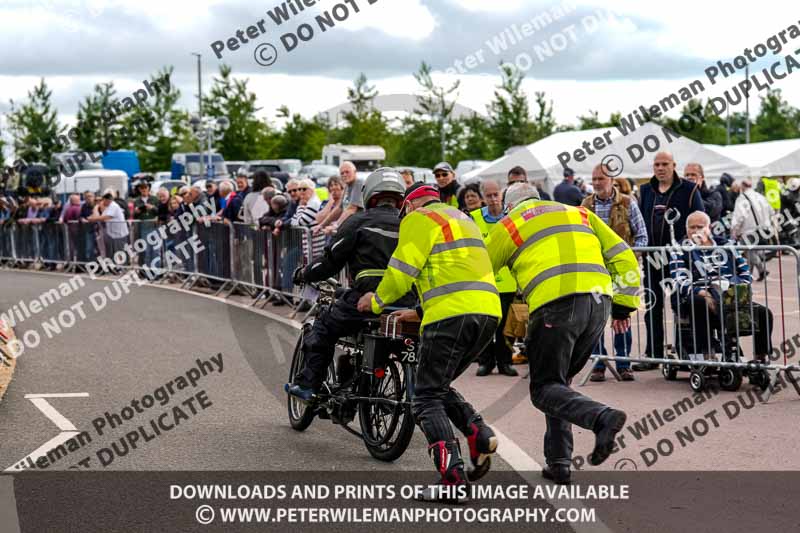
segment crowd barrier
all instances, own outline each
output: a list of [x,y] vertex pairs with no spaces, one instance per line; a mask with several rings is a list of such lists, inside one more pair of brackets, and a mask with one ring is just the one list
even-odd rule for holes
[[[706,276],[674,279],[669,270],[673,252],[685,251],[671,247],[634,248],[642,263],[642,305],[633,316],[630,333],[618,336],[607,330],[591,356],[620,379],[611,362],[691,363],[691,367],[753,367],[754,355],[766,356],[766,363],[755,367],[780,371],[800,369],[792,360],[800,353],[800,254],[790,246],[726,246],[694,249],[714,252],[702,269]],[[294,315],[310,307],[315,297],[292,284],[292,275],[296,268],[307,265],[322,252],[323,239],[313,235],[309,228],[287,227],[277,234],[247,224],[195,221],[187,231],[167,232],[153,221],[131,221],[122,223],[0,224],[0,261],[13,266],[39,263],[71,271],[90,268],[117,254],[121,260],[114,263],[115,270],[136,269],[156,283],[166,280],[179,280],[186,289],[204,285],[226,296],[236,291],[252,297],[251,305],[264,307],[271,302],[294,306]],[[774,256],[766,265],[771,274],[758,282],[751,267],[752,283],[726,286],[718,274],[723,265],[734,262],[739,252],[752,264],[758,255]],[[711,312],[701,291],[713,291],[720,296],[716,312]],[[349,275],[343,271],[338,280],[346,287]],[[693,253],[683,268],[693,272]],[[682,296],[679,290],[681,280],[690,283]],[[672,366],[684,369],[690,365]]]
[[[631,316],[631,330],[624,335],[607,330],[592,353],[598,369],[602,363],[617,380],[621,379],[612,362],[623,367],[632,363],[654,363],[662,365],[662,371],[667,379],[675,379],[678,370],[689,371],[692,388],[702,389],[709,373],[717,372],[722,381],[722,369],[729,368],[739,372],[771,371],[768,377],[774,386],[780,372],[785,372],[791,382],[796,383],[792,372],[800,369],[796,360],[800,352],[800,254],[791,246],[755,246],[735,245],[706,247],[684,246],[633,248],[640,258],[642,275],[641,308]],[[750,283],[738,277],[731,282],[720,276],[724,268],[735,270],[739,255],[744,258],[752,279]],[[758,282],[752,263],[763,262],[770,274]],[[586,383],[592,373],[590,368],[581,381],[581,385]],[[736,387],[736,383],[726,385]]]
[[[194,221],[189,230],[169,231],[154,221],[138,221],[116,222],[108,221],[35,224],[0,224],[0,262],[10,265],[38,264],[68,271],[84,270],[104,274],[103,265],[113,264],[112,271],[135,269],[155,282],[163,280],[179,280],[186,289],[200,285],[210,287],[218,294],[229,295],[237,290],[253,297],[252,305],[264,306],[271,302],[279,302],[301,309],[308,306],[313,295],[306,295],[291,282],[294,269],[307,265],[322,252],[321,240],[313,237],[309,228],[284,226],[279,233],[240,223]],[[116,253],[120,260],[114,261]]]

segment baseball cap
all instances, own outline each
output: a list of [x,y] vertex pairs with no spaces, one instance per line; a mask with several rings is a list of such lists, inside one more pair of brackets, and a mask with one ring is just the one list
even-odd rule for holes
[[439,171],[441,170],[453,173],[454,171],[450,164],[447,162],[440,162],[434,167],[433,172]]
[[574,172],[571,168],[567,167],[566,167],[563,172],[563,176],[565,177],[569,177],[574,176]]

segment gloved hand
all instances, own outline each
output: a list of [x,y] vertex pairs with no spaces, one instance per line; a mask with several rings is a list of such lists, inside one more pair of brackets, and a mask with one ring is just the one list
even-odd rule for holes
[[303,285],[304,283],[304,278],[303,274],[304,272],[304,268],[302,267],[298,267],[294,272],[292,278],[292,280],[294,285]]

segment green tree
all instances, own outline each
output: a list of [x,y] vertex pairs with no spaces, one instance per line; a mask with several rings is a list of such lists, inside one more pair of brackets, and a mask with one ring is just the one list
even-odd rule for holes
[[440,149],[441,138],[438,129],[439,123],[414,113],[404,118],[398,133],[398,140],[394,155],[398,164],[431,168],[443,159]]
[[[139,105],[131,107],[120,121],[121,126],[112,136],[112,147],[117,148],[129,148],[137,151],[142,169],[146,171],[156,171],[169,169],[173,152],[193,151],[196,146],[189,124],[189,112],[175,107],[181,95],[180,90],[171,82],[167,88],[162,87],[154,96],[149,98]],[[166,76],[170,80],[174,67],[166,67],[150,78],[152,83],[160,82]]]
[[230,66],[222,64],[220,68],[219,77],[215,77],[210,93],[203,101],[203,114],[214,118],[227,117],[230,123],[221,140],[214,144],[216,148],[227,160],[263,159],[269,157],[270,145],[269,139],[271,132],[267,122],[258,119],[256,113],[262,109],[256,106],[257,96],[247,89],[248,80],[232,79]]
[[611,128],[618,124],[621,116],[620,112],[612,113],[607,121],[602,121],[599,117],[598,111],[593,110],[589,110],[588,114],[578,116],[578,121],[577,130],[582,130],[602,128]]
[[800,110],[791,106],[784,100],[780,89],[768,90],[766,94],[760,97],[761,105],[759,113],[756,117],[751,137],[752,142],[787,139],[800,137]]
[[495,151],[500,153],[512,146],[525,145],[533,142],[536,131],[536,126],[531,120],[528,99],[521,86],[525,75],[506,64],[500,63],[501,81],[494,92],[494,98],[487,107],[489,118],[489,130],[491,139],[495,146]]
[[28,92],[28,99],[18,108],[12,99],[10,103],[11,109],[7,115],[8,127],[13,139],[13,148],[16,157],[29,163],[38,162],[49,164],[53,154],[68,147],[70,141],[65,136],[58,138],[65,128],[58,123],[57,113],[51,102],[52,92],[48,88],[43,77],[37,86]]
[[283,106],[278,109],[278,117],[287,120],[274,148],[276,158],[298,158],[304,161],[309,161],[321,158],[322,150],[327,141],[328,136],[325,122],[317,116],[311,120],[306,120],[299,113],[292,114],[287,106]]
[[117,128],[115,119],[109,113],[115,100],[116,91],[112,82],[95,85],[93,94],[86,97],[79,105],[77,116],[76,133],[76,142],[80,150],[94,152],[111,150],[112,146],[112,133]]
[[548,136],[555,132],[557,128],[557,123],[553,115],[553,105],[552,100],[548,101],[545,98],[545,91],[534,92],[537,111],[533,119],[533,126],[534,130],[532,142]]
[[726,141],[726,135],[725,118],[718,115],[713,109],[708,100],[704,105],[702,99],[690,99],[681,110],[681,115],[677,118],[665,118],[657,122],[667,127],[680,135],[691,139],[702,144],[715,144],[724,145]]
[[451,155],[453,162],[469,159],[476,159],[491,160],[501,156],[502,152],[494,142],[492,138],[491,125],[485,118],[475,113],[467,117],[463,117],[456,122],[457,127],[456,138],[459,140],[454,151]]
[[387,121],[380,111],[373,108],[373,102],[378,93],[374,86],[370,86],[365,75],[361,73],[354,81],[353,87],[349,88],[347,98],[352,108],[343,115],[348,124],[338,132],[337,137],[346,140],[346,144],[367,145],[385,145],[389,136],[389,127]]
[[417,97],[417,108],[414,113],[434,121],[438,142],[440,159],[447,159],[448,145],[455,146],[452,138],[448,140],[448,125],[456,102],[454,97],[452,101],[448,101],[448,97],[456,91],[460,85],[460,79],[448,88],[438,86],[433,83],[431,66],[423,61],[418,71],[412,75],[423,88],[424,94]]

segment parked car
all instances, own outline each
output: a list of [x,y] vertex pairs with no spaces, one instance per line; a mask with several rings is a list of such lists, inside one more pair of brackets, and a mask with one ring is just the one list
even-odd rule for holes
[[339,168],[333,165],[319,164],[310,164],[302,167],[299,172],[299,177],[312,179],[318,186],[323,187],[327,185],[328,178],[339,175]]
[[153,175],[155,181],[163,181],[171,179],[172,175],[173,174],[169,171],[158,171],[160,172],[155,172]]
[[247,164],[245,161],[225,161],[225,165],[230,176],[235,176],[239,168]]
[[247,176],[252,176],[253,173],[259,170],[265,171],[270,175],[278,173],[284,173],[288,174],[290,178],[296,178],[302,166],[301,160],[297,159],[282,159],[278,160],[257,160],[249,161],[242,167],[238,171],[244,170]]

